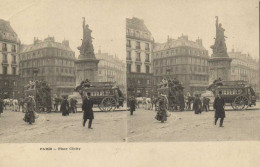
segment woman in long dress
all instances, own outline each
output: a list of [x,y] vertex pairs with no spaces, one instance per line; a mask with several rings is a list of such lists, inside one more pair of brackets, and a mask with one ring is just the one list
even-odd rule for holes
[[35,123],[35,106],[36,108],[35,102],[32,96],[28,96],[30,97],[27,97],[24,104],[25,106],[24,105],[25,111],[25,116],[23,120],[26,122],[28,122],[30,124]]
[[196,94],[195,97],[194,103],[193,103],[195,114],[201,114],[202,107],[202,103],[200,99],[198,94]]

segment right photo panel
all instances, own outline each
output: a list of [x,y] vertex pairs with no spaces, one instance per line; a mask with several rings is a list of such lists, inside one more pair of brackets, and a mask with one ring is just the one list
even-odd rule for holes
[[165,0],[159,1],[153,0],[135,1],[127,1],[126,14],[126,58],[127,104],[129,111],[127,118],[127,142],[155,142],[178,141],[237,141],[250,140],[255,141],[260,139],[260,107],[259,98],[260,92],[259,75],[259,2],[255,0],[245,1],[230,0],[208,1],[203,0],[193,1]]

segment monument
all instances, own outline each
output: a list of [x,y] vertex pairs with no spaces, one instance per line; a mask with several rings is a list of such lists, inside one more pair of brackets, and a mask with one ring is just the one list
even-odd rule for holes
[[211,46],[212,50],[213,50],[213,54],[212,54],[210,59],[209,60],[209,77],[210,75],[209,82],[212,83],[213,83],[213,81],[220,78],[223,80],[230,80],[231,76],[231,63],[232,59],[230,58],[229,57],[227,53],[227,49],[225,41],[225,38],[227,38],[224,34],[225,29],[223,28],[221,23],[218,23],[218,16],[216,16],[216,36],[214,45]]
[[78,47],[80,54],[78,58],[75,63],[76,67],[76,73],[77,71],[76,78],[76,84],[79,85],[82,81],[87,79],[92,82],[93,82],[97,81],[98,71],[98,66],[99,60],[95,58],[94,50],[92,42],[92,39],[95,39],[91,37],[92,30],[88,28],[90,27],[87,25],[85,25],[85,19],[83,16],[83,34],[82,45]]

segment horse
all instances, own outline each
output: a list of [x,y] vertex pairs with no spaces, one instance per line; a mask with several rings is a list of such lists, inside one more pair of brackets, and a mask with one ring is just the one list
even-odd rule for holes
[[19,104],[17,99],[13,99],[12,103],[13,105],[13,111],[18,112],[19,110]]
[[146,97],[136,97],[135,101],[136,99],[136,104],[137,108],[140,108],[139,105],[141,103],[143,107],[146,101]]

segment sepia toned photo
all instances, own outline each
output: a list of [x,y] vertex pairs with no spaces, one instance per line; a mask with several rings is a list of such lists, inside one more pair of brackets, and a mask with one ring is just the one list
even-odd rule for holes
[[127,1],[126,16],[126,53],[128,105],[131,109],[128,115],[127,142],[202,141],[258,141],[260,133],[259,124],[260,113],[259,108],[259,28],[258,20],[259,16],[258,1],[238,1],[234,0],[226,1],[164,1],[160,2],[155,1]]
[[1,5],[0,32],[0,59],[1,63],[0,76],[1,109],[0,124],[0,143],[29,143],[104,142],[124,142],[126,134],[126,86],[126,76],[124,34],[124,17],[120,15],[125,10],[119,8],[125,2],[117,3],[98,1],[54,1],[50,0],[46,1],[31,0],[18,2],[14,1],[5,1],[6,5]]

